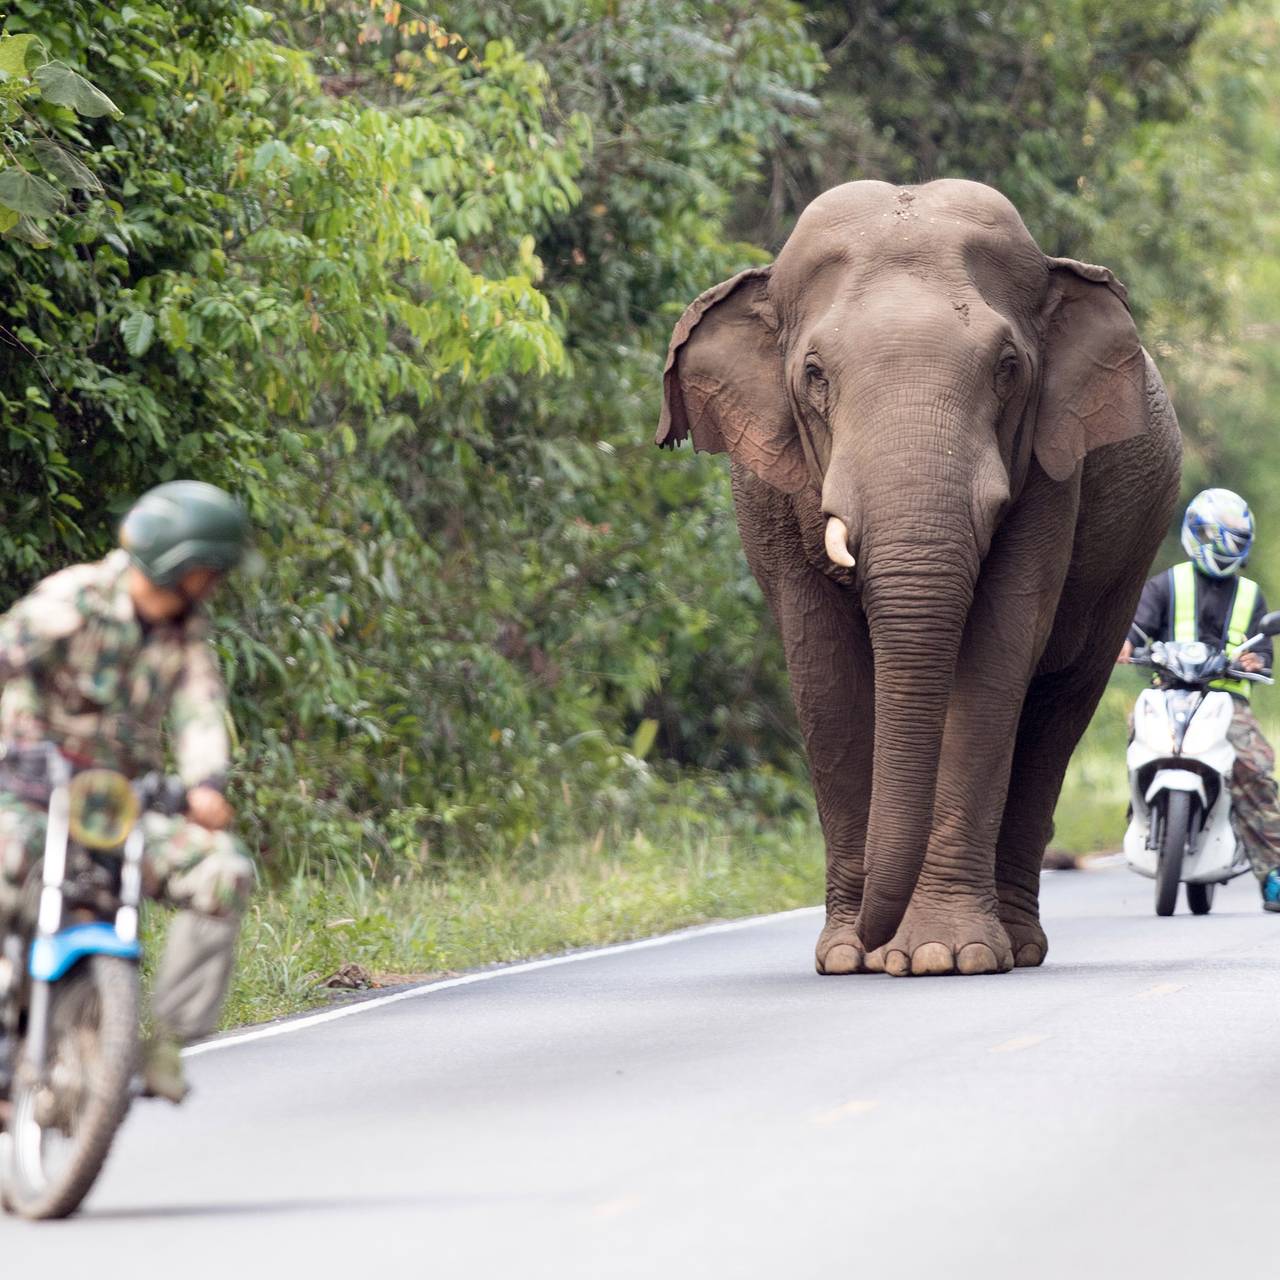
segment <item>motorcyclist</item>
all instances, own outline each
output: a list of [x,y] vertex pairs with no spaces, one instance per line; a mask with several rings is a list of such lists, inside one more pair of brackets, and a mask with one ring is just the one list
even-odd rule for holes
[[[1130,662],[1135,646],[1145,643],[1140,631],[1155,641],[1200,641],[1216,649],[1231,648],[1256,633],[1267,606],[1258,584],[1240,574],[1253,546],[1254,519],[1245,500],[1230,490],[1215,488],[1199,492],[1186,509],[1180,541],[1190,560],[1150,579],[1143,589],[1133,626],[1117,661]],[[1263,908],[1280,913],[1280,814],[1274,770],[1275,758],[1249,703],[1250,682],[1224,679],[1211,686],[1231,693],[1234,709],[1228,737],[1237,755],[1230,783],[1236,827],[1261,888]],[[1239,668],[1252,672],[1268,672],[1274,659],[1270,639],[1239,658]]]
[[[178,1102],[187,1092],[180,1045],[213,1031],[229,983],[240,921],[255,876],[252,864],[227,829],[234,815],[225,795],[229,757],[227,705],[201,606],[245,553],[248,530],[246,512],[230,495],[210,484],[186,480],[163,484],[142,496],[126,514],[119,530],[120,547],[100,562],[76,565],[45,579],[0,619],[0,737],[7,749],[52,740],[73,763],[103,765],[134,777],[165,766],[164,727],[187,794],[185,816],[144,815],[144,884],[147,892],[178,907],[155,982],[152,1006],[154,1031],[144,1051],[143,1072],[147,1092]],[[20,797],[0,760],[0,930],[21,907],[27,873],[43,851],[46,810]]]

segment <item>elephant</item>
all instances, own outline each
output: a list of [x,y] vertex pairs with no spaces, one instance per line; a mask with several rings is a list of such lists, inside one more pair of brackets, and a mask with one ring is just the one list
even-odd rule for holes
[[818,973],[984,974],[1043,964],[1048,947],[1039,912],[1040,869],[1068,762],[1100,699],[1178,496],[1182,438],[1162,377],[1140,342],[1123,287],[1109,269],[1043,253],[1010,200],[983,183],[945,178],[912,187],[860,180],[831,188],[808,205],[772,265],[749,268],[701,294],[677,321],[668,349],[657,444],[729,453],[736,517],[747,561],[779,629],[826,848],[826,919],[815,948]]

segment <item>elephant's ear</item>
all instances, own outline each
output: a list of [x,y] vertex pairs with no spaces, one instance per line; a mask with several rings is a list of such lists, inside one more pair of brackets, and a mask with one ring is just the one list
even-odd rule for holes
[[797,492],[812,482],[786,392],[782,359],[775,339],[776,317],[767,294],[770,267],[749,269],[701,294],[685,311],[672,332],[664,374],[664,399],[655,443],[668,449],[691,437],[697,451],[727,452],[767,483],[786,492]]
[[1088,451],[1137,435],[1146,426],[1145,357],[1128,307],[1125,288],[1108,269],[1063,258],[1047,258],[1050,280],[1042,314],[1044,339],[1040,397],[1036,423],[1035,454],[1044,471],[1057,482],[1069,479]]

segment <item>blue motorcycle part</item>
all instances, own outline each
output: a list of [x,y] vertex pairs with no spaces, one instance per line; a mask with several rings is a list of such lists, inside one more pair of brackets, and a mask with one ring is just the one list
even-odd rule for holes
[[49,937],[38,938],[32,943],[29,962],[29,973],[35,981],[54,982],[60,980],[77,961],[88,955],[104,955],[137,960],[142,953],[138,941],[127,942],[120,938],[112,925],[104,922],[94,922],[71,926]]

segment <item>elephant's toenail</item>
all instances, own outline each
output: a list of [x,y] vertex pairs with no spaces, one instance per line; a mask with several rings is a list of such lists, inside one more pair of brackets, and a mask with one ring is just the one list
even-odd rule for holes
[[884,971],[892,976],[898,977],[910,975],[911,970],[910,959],[904,952],[895,950],[886,952],[884,956]]
[[863,958],[861,952],[850,944],[836,944],[829,948],[824,959],[819,963],[819,972],[829,975],[840,975],[858,973],[862,967]]
[[1041,947],[1035,943],[1026,943],[1018,950],[1015,964],[1019,967],[1033,967],[1042,964],[1044,959],[1044,953]]
[[961,974],[970,975],[996,972],[1000,966],[994,951],[984,943],[972,943],[962,948],[957,957],[957,969]]
[[867,971],[871,973],[882,973],[886,972],[885,951],[882,946],[864,956],[864,963]]
[[955,961],[951,948],[943,943],[931,942],[916,948],[913,954],[911,964],[911,972],[916,975],[923,976],[951,973],[955,968]]

